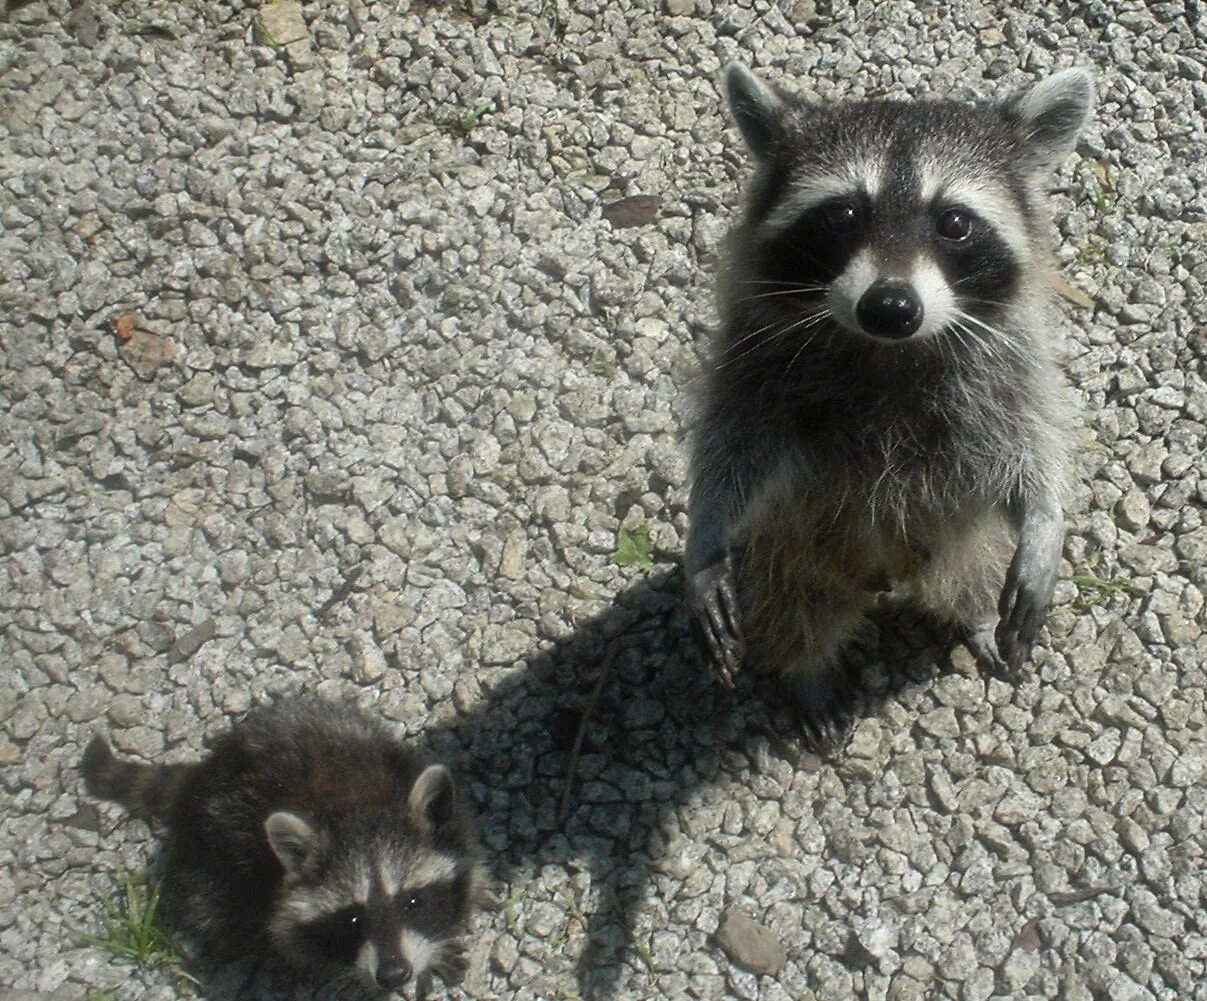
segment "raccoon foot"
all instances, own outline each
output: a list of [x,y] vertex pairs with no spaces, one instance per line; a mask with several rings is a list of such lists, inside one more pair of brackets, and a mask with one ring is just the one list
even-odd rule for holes
[[1007,573],[998,608],[1000,619],[995,635],[997,648],[1011,670],[1018,670],[1028,658],[1042,624],[1055,588],[1065,528],[1058,517],[1048,517],[1038,514],[1024,522],[1018,546]]
[[741,665],[745,650],[741,634],[739,609],[734,572],[731,559],[726,558],[694,573],[687,581],[688,602],[693,624],[693,631],[715,678],[727,687],[734,688],[733,675]]
[[820,672],[815,670],[789,679],[790,685],[788,694],[794,717],[802,733],[803,741],[810,749],[823,756],[836,754],[845,744],[854,714],[855,691],[849,675],[838,668]]
[[1009,667],[999,650],[995,635],[996,622],[990,622],[966,627],[961,637],[965,645],[972,654],[978,665],[983,669],[999,675],[1008,673]]

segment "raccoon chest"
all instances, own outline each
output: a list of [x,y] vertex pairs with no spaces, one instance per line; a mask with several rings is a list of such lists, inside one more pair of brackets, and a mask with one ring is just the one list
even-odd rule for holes
[[756,576],[781,581],[808,579],[817,582],[830,581],[832,586],[872,592],[891,590],[893,586],[916,576],[926,568],[937,545],[936,532],[928,520],[915,518],[905,523],[896,519],[872,517],[864,505],[850,505],[816,492],[805,492],[768,503],[753,522],[742,563]]
[[938,476],[959,489],[968,489],[983,481],[985,469],[1017,454],[1026,440],[1011,417],[1022,409],[1016,400],[1003,398],[1001,389],[932,367],[903,364],[895,374],[884,365],[872,369],[865,365],[854,368],[859,375],[829,384],[788,403],[781,426],[805,463],[826,480],[847,479],[847,490],[885,489],[927,493],[927,484]]
[[886,405],[884,401],[869,401],[866,407],[852,406],[849,400],[837,405],[805,408],[796,414],[797,440],[804,464],[826,472],[826,479],[849,479],[853,488],[861,480],[867,489],[889,477],[899,481],[945,468],[950,472],[961,463],[964,454],[975,449],[959,419],[918,406],[907,408]]

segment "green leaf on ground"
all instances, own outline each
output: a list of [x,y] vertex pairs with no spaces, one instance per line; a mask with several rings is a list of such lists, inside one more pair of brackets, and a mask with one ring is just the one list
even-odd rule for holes
[[617,544],[613,559],[619,566],[635,566],[646,570],[653,565],[652,551],[653,547],[650,528],[645,524],[639,524],[629,528],[621,528],[617,534]]

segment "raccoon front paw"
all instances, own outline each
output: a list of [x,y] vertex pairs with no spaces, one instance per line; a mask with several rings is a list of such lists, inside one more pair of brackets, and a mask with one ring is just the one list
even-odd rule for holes
[[446,947],[446,948],[438,964],[434,965],[433,969],[439,974],[443,982],[449,986],[458,984],[463,980],[468,968],[468,959],[464,946],[459,943]]
[[1010,566],[999,603],[1000,620],[995,633],[996,644],[1001,657],[1011,671],[1017,671],[1028,659],[1045,617],[1055,587],[1056,569],[1028,563],[1020,549]]
[[741,634],[740,616],[734,570],[729,557],[693,573],[688,580],[688,603],[696,638],[709,664],[714,677],[727,687],[732,688],[734,674],[740,666],[744,655],[744,644]]

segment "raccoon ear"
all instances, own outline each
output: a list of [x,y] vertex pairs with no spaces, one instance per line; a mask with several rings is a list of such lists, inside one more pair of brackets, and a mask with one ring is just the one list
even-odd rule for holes
[[288,874],[296,874],[301,871],[319,848],[319,835],[306,821],[291,812],[279,811],[269,816],[263,824],[270,846]]
[[1091,71],[1082,67],[1075,67],[1052,75],[1010,98],[1003,107],[1006,117],[1015,125],[1021,143],[1031,155],[1036,170],[1054,170],[1073,149],[1090,116],[1095,98],[1094,80]]
[[416,780],[408,796],[408,809],[417,826],[424,829],[441,827],[452,818],[456,801],[456,792],[453,778],[447,767],[435,764],[426,767]]
[[741,62],[731,62],[726,70],[725,87],[729,109],[748,147],[757,159],[764,160],[770,156],[783,131],[782,118],[784,103],[778,95]]

